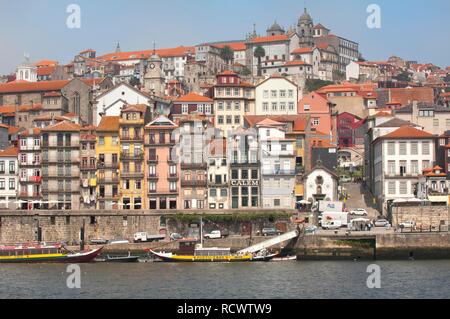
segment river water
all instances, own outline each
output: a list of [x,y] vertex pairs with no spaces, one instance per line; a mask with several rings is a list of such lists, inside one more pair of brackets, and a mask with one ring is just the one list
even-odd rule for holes
[[366,284],[368,276],[367,268],[372,262],[322,261],[305,261],[254,263],[183,264],[153,263],[118,264],[110,263],[81,264],[81,289],[69,289],[66,282],[69,275],[66,271],[67,264],[33,264],[29,265],[7,264],[0,264],[0,298],[161,298],[199,299],[210,298],[214,299],[231,298],[279,298],[283,299],[336,298],[450,298],[450,260],[445,261],[376,261],[381,270],[381,289],[369,289]]

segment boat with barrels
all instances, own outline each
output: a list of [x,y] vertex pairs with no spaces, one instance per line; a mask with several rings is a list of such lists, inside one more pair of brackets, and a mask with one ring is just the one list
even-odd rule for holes
[[0,244],[0,263],[84,263],[93,261],[102,251],[103,247],[84,251],[75,252],[70,250],[62,243],[28,243],[26,244]]

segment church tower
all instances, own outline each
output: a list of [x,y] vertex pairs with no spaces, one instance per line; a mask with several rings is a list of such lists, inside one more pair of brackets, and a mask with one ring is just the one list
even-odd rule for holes
[[32,65],[30,62],[30,58],[28,54],[24,54],[24,61],[17,67],[16,74],[16,80],[32,82],[37,82],[37,70],[36,66]]
[[162,60],[156,52],[155,49],[148,61],[147,66],[147,70],[144,77],[144,91],[159,97],[163,97],[165,94],[165,78],[163,72],[163,64]]
[[297,32],[299,36],[300,40],[300,47],[311,47],[314,45],[313,36],[313,21],[306,8],[305,7],[304,12],[300,18],[299,19],[297,27]]

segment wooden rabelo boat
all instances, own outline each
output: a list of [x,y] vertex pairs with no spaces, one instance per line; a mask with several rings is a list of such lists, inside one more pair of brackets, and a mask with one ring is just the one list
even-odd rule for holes
[[0,245],[0,263],[84,263],[93,261],[100,253],[102,251],[103,247],[98,248],[86,251],[77,252],[73,252],[67,249],[63,244],[57,243],[48,244],[46,243],[30,243],[26,244],[14,244]]

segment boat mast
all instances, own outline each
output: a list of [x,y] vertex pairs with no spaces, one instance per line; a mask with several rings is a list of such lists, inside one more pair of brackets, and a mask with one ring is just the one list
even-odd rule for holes
[[200,232],[201,246],[203,249],[203,224],[202,217],[200,217]]

